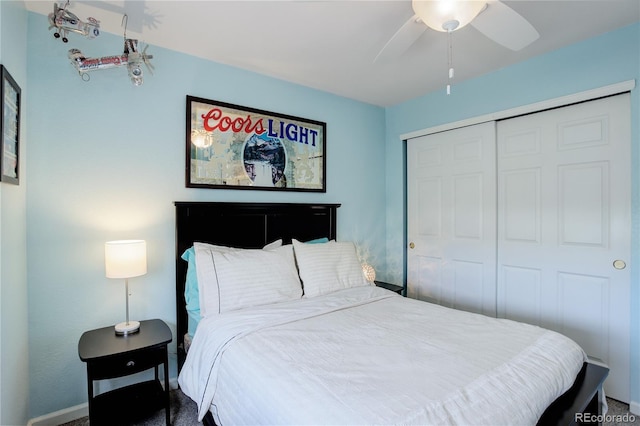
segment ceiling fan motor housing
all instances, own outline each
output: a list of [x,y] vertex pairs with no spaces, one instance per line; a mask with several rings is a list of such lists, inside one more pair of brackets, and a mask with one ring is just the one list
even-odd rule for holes
[[435,1],[412,0],[412,6],[415,13],[425,24],[436,31],[445,32],[453,31],[461,28],[470,23],[486,6],[486,2],[482,1],[443,0]]

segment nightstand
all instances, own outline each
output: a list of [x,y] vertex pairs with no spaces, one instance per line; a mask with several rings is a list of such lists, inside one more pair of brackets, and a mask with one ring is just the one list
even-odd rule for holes
[[[173,339],[169,327],[160,319],[140,321],[140,332],[125,336],[117,336],[113,326],[87,331],[81,336],[78,346],[79,358],[87,364],[89,419],[91,425],[104,424],[109,425],[125,423],[134,420],[138,420],[160,409],[165,407],[166,425],[170,425],[170,405],[167,344]],[[151,369],[155,369],[155,379],[123,387],[96,395],[94,395],[94,381],[125,376]],[[159,379],[158,366],[164,363],[164,389]]]
[[393,284],[380,281],[374,281],[375,285],[379,287],[384,288],[402,295],[403,287],[404,286],[400,286]]

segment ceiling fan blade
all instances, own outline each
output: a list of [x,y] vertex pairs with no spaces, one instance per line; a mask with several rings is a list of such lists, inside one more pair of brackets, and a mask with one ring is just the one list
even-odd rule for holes
[[486,9],[479,14],[470,24],[489,38],[505,47],[514,51],[520,50],[527,46],[539,38],[539,34],[535,28],[523,17],[501,1],[493,0],[489,0]]
[[387,61],[395,59],[403,53],[426,31],[427,27],[418,17],[419,16],[415,15],[408,19],[385,45],[378,54],[374,60],[374,63]]

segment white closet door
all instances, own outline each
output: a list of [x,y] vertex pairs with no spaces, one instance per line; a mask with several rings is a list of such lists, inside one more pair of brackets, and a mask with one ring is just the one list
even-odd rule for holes
[[408,296],[456,308],[495,316],[496,288],[495,266],[496,262],[496,214],[495,123],[491,122],[412,139],[407,142],[408,182]]
[[498,316],[535,324],[561,332],[578,342],[588,354],[607,363],[611,370],[605,385],[606,395],[628,403],[629,399],[630,245],[630,96],[626,94],[498,122],[498,269]]

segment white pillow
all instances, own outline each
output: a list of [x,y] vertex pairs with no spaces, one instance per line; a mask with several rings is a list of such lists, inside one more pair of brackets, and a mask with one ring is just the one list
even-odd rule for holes
[[216,247],[195,243],[194,247],[196,255],[196,263],[200,296],[200,310],[203,317],[246,307],[300,298],[302,294],[301,284],[296,270],[292,246],[283,246],[271,249],[248,250]]
[[212,254],[215,251],[227,252],[240,249],[223,246],[218,246],[205,243],[195,242],[193,246],[195,255],[195,261],[197,282],[199,297],[200,316],[204,318],[211,313],[218,313],[219,309],[217,299],[217,280],[213,263]]
[[272,242],[264,246],[263,249],[268,250],[275,248],[280,247],[283,245],[283,241],[282,239],[278,239],[278,240]]
[[346,288],[372,285],[364,278],[361,264],[357,256],[355,244],[351,242],[340,242],[332,241],[322,244],[305,244],[293,239],[293,244],[300,277],[302,281],[305,298],[317,296]]

